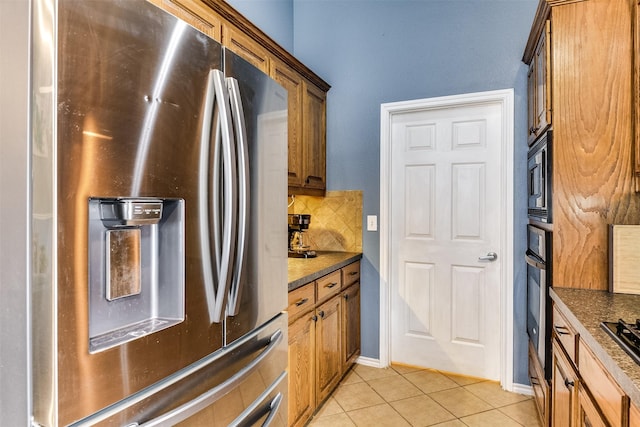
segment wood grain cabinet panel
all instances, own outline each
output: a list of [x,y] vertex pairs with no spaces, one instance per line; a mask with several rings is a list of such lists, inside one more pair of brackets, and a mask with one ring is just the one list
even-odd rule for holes
[[577,395],[578,377],[571,364],[567,359],[559,343],[554,339],[552,342],[553,348],[552,352],[553,356],[551,391],[552,390],[551,410],[552,414],[551,419],[551,426],[573,427],[576,419],[577,403]]
[[528,366],[530,382],[533,391],[534,399],[539,416],[543,426],[547,426],[549,422],[549,406],[550,402],[549,385],[546,380],[543,367],[542,367],[538,358],[537,353],[531,341],[529,341],[529,366]]
[[259,43],[231,24],[225,23],[222,33],[222,44],[241,57],[246,60],[265,73],[269,75],[270,67],[270,56],[268,51]]
[[560,312],[554,304],[552,312],[552,324],[553,336],[562,344],[562,348],[566,351],[570,361],[575,367],[577,360],[576,352],[577,346],[577,341],[579,337],[575,330],[562,314]]
[[337,270],[320,278],[316,281],[316,289],[317,301],[320,302],[336,294],[340,291],[342,282],[342,278],[341,271]]
[[616,382],[612,379],[607,371],[598,360],[588,346],[581,341],[579,355],[579,371],[584,383],[589,390],[595,403],[612,427],[617,427],[626,426],[628,416],[629,404],[628,398]]
[[588,391],[579,383],[578,396],[578,427],[609,427],[609,425],[599,409]]
[[360,283],[358,282],[352,284],[341,293],[342,297],[342,372],[346,371],[360,354],[360,338],[361,334],[360,325]]
[[316,407],[315,390],[315,361],[316,357],[315,342],[315,327],[316,323],[314,311],[309,311],[289,325],[289,349],[288,353],[289,369],[288,378],[289,384],[288,391],[288,417],[290,426],[303,426],[312,415]]
[[552,100],[554,141],[553,148],[553,197],[554,221],[552,282],[554,286],[590,288],[604,290],[608,288],[608,253],[607,230],[609,224],[632,224],[640,222],[640,198],[636,195],[633,170],[632,107],[631,93],[632,81],[632,47],[631,8],[628,0],[592,0],[565,4],[552,8]]
[[341,341],[340,337],[341,325],[341,297],[337,295],[320,306],[316,310],[317,321],[316,326],[316,404],[319,405],[328,396],[338,383],[341,377],[342,372],[341,353]]
[[528,83],[528,142],[531,146],[537,138],[547,130],[551,123],[551,72],[549,64],[550,52],[550,27],[551,23],[547,19],[545,26],[538,39],[532,56],[529,64]]
[[287,311],[289,315],[289,320],[291,321],[298,317],[300,314],[311,311],[315,306],[315,283],[310,283],[288,293],[288,307]]
[[326,93],[310,83],[305,82],[305,89],[303,93],[303,138],[304,142],[303,151],[303,188],[307,194],[314,195],[324,195],[326,187]]
[[302,77],[288,66],[280,61],[274,60],[271,63],[271,76],[288,91],[288,186],[291,188],[301,188],[303,185],[303,143],[302,135],[303,111],[302,102],[304,86]]

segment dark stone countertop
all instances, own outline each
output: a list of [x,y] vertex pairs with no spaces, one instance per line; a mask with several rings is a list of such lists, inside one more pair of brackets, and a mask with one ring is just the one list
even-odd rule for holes
[[550,288],[551,297],[560,311],[576,329],[580,336],[598,358],[618,384],[629,397],[632,403],[640,408],[640,367],[600,326],[601,321],[611,321],[615,322],[621,319],[631,323],[640,318],[640,295],[618,294],[596,290],[560,288]]
[[316,279],[332,272],[356,261],[362,258],[362,253],[356,252],[330,252],[318,251],[316,258],[288,258],[288,292],[296,289]]

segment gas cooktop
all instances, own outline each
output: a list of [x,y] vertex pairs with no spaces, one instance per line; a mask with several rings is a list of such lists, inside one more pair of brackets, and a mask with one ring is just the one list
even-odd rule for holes
[[640,319],[636,319],[636,321],[632,323],[627,323],[621,319],[616,322],[602,322],[601,326],[613,339],[636,363],[640,364]]

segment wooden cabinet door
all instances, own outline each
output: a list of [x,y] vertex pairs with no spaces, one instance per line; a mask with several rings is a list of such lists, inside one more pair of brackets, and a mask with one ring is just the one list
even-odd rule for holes
[[582,384],[579,384],[578,399],[578,427],[608,427],[609,425],[590,395],[588,391],[584,388]]
[[289,345],[288,360],[289,372],[288,379],[289,383],[288,402],[288,417],[290,426],[300,426],[305,425],[307,420],[311,417],[315,409],[315,357],[316,353],[315,346],[315,313],[311,311],[290,324],[288,329],[289,337]]
[[341,301],[340,295],[337,295],[317,308],[315,312],[317,317],[316,330],[316,404],[320,404],[330,393],[340,380],[341,376],[341,317],[340,313]]
[[304,143],[303,152],[303,186],[305,189],[320,190],[320,194],[324,193],[326,186],[326,93],[310,83],[305,82],[303,97],[303,139]]
[[550,67],[549,61],[550,55],[550,21],[547,19],[545,27],[538,40],[532,61],[530,65],[528,80],[528,114],[529,134],[528,141],[530,145],[547,129],[551,122],[551,90]]
[[534,347],[531,341],[529,341],[529,367],[529,373],[530,383],[533,390],[534,400],[543,426],[548,426],[549,406],[549,386],[546,379],[545,380],[544,370],[538,358],[537,352]]
[[358,282],[345,289],[342,293],[342,344],[343,348],[342,353],[342,372],[345,372],[360,354],[360,283]]
[[575,415],[577,395],[576,389],[578,380],[576,375],[573,369],[563,353],[563,351],[554,339],[553,342],[553,350],[552,397],[551,410],[552,414],[551,421],[551,426],[575,427],[576,418]]
[[188,23],[195,28],[217,41],[221,41],[221,35],[222,19],[208,7],[198,0],[148,0],[153,4]]
[[302,187],[303,181],[303,167],[302,112],[303,83],[302,77],[288,66],[282,62],[273,60],[271,63],[271,70],[270,75],[288,91],[288,187]]
[[270,56],[268,52],[263,46],[231,24],[224,22],[222,32],[222,43],[223,45],[267,74],[269,73],[269,66]]

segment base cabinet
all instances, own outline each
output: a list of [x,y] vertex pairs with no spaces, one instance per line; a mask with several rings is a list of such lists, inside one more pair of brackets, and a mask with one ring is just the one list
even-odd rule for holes
[[303,426],[309,421],[315,411],[334,389],[360,353],[360,296],[359,265],[358,261],[326,275],[289,293],[289,413],[289,426]]

